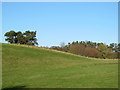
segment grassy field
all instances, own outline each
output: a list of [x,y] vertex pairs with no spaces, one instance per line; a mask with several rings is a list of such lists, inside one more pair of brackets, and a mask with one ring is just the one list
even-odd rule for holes
[[6,44],[3,44],[2,47],[2,53],[3,57],[2,62],[2,67],[3,71],[2,76],[3,74],[2,80],[3,88],[21,87],[28,88],[117,88],[118,86],[118,60],[103,60],[91,59],[80,56],[64,53],[58,52],[56,51],[39,48],[33,48],[22,46],[18,46]]

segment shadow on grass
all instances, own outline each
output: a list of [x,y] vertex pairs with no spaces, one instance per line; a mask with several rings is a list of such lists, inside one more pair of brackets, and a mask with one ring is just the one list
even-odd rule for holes
[[26,86],[16,86],[14,87],[2,88],[2,90],[24,90]]
[[120,89],[116,88],[24,88],[27,86],[15,86],[17,87],[4,88],[1,90],[37,90],[35,89],[40,90],[120,90]]

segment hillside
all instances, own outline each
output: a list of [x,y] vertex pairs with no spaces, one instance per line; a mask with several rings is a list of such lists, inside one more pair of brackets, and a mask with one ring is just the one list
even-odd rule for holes
[[41,48],[33,48],[22,46],[18,46],[7,44],[2,44],[2,57],[3,59],[2,64],[3,74],[2,72],[3,78],[2,76],[3,82],[2,80],[3,88],[12,88],[16,87],[25,88],[117,88],[118,86],[118,63],[117,65],[118,60],[100,60],[87,58],[80,56],[70,54]]

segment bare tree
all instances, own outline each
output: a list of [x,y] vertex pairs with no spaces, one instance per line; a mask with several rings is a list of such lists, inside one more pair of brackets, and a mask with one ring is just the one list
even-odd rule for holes
[[61,42],[60,45],[61,48],[65,47],[65,42]]

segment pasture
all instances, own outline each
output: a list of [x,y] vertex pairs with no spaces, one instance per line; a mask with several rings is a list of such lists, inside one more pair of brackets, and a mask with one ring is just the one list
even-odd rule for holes
[[70,54],[47,49],[22,46],[18,45],[2,44],[2,88],[25,87],[23,88],[117,88],[118,86],[118,60],[103,60],[88,58],[81,56],[74,55]]

